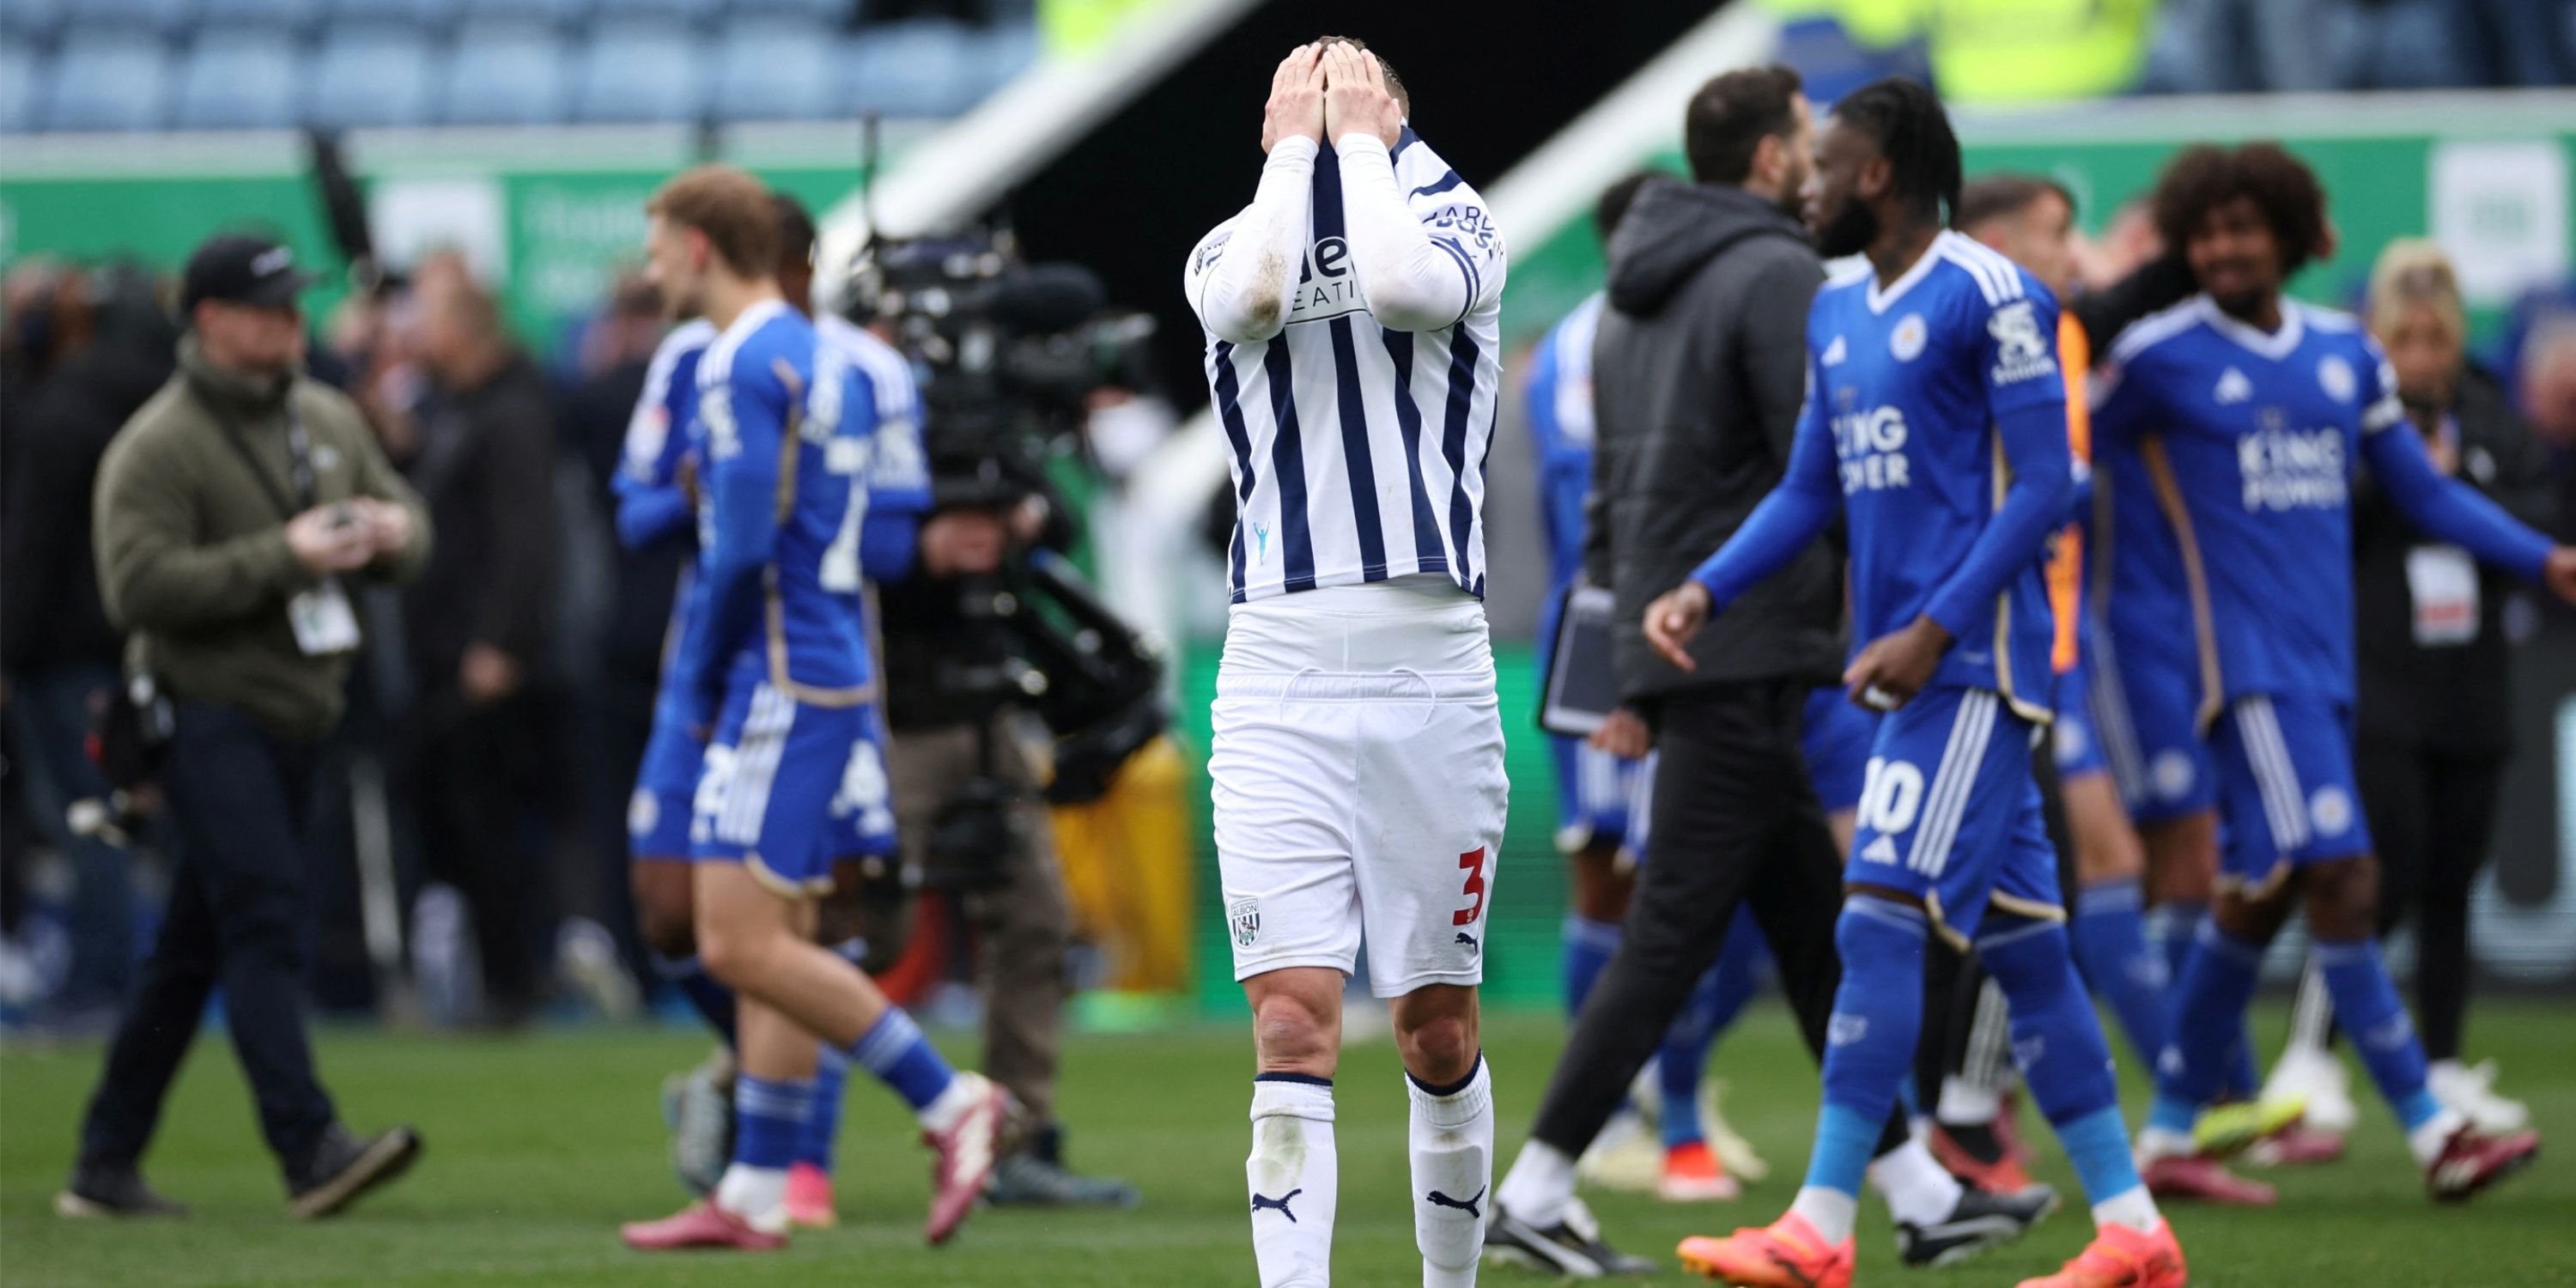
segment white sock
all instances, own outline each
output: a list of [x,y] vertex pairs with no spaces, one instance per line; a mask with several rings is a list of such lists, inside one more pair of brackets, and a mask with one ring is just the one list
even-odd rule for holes
[[1996,1088],[1974,1084],[1959,1076],[1953,1075],[1943,1079],[1934,1116],[1941,1123],[1965,1126],[1974,1125],[1992,1125],[2000,1115],[2000,1094]]
[[1424,1259],[1424,1288],[1473,1288],[1482,1250],[1492,1173],[1494,1124],[1489,1068],[1479,1053],[1476,1066],[1464,1086],[1447,1095],[1434,1096],[1408,1074],[1405,1080],[1410,1104],[1409,1147],[1417,1245]]
[[2123,1225],[2143,1233],[2153,1233],[2162,1223],[2160,1214],[2145,1186],[2141,1184],[2093,1204],[2092,1211],[2096,1226]]
[[734,1161],[724,1172],[713,1198],[718,1207],[739,1217],[755,1228],[771,1233],[783,1232],[788,1225],[784,1202],[789,1173],[787,1169],[753,1167]]
[[1790,1210],[1806,1219],[1829,1244],[1836,1245],[1851,1237],[1856,1220],[1857,1197],[1825,1187],[1804,1186],[1797,1193]]
[[1324,1288],[1329,1284],[1331,1244],[1337,1197],[1337,1161],[1333,1130],[1335,1113],[1330,1081],[1290,1075],[1265,1075],[1256,1079],[1251,1112],[1254,1145],[1246,1164],[1255,1255],[1261,1288]]
[[1576,1160],[1555,1147],[1533,1138],[1526,1141],[1496,1194],[1497,1200],[1518,1220],[1543,1230],[1563,1220],[1567,1205],[1574,1195],[1576,1179]]
[[952,1078],[948,1087],[929,1103],[916,1112],[917,1123],[927,1131],[938,1132],[947,1130],[986,1093],[988,1082],[982,1075],[961,1071]]
[[1965,1191],[1959,1181],[1944,1169],[1920,1141],[1912,1140],[1869,1163],[1866,1175],[1871,1185],[1885,1197],[1895,1220],[1926,1227],[1950,1218]]
[[2407,1133],[2409,1147],[2419,1167],[2429,1167],[2441,1154],[2450,1137],[2469,1121],[2458,1109],[2445,1107],[2433,1117]]
[[2135,1156],[2141,1160],[2189,1156],[2197,1152],[2189,1133],[2149,1125],[2141,1128],[2137,1134],[2134,1149]]

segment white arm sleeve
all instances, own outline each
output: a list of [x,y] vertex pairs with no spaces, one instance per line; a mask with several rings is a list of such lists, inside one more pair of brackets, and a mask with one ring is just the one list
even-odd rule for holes
[[1303,266],[1309,197],[1317,144],[1298,136],[1278,141],[1270,150],[1253,204],[1239,219],[1229,241],[1204,246],[1192,265],[1192,303],[1205,327],[1221,339],[1238,344],[1264,341],[1278,334],[1284,326],[1291,291]]
[[1460,253],[1435,241],[1405,203],[1387,146],[1373,135],[1351,134],[1335,141],[1343,190],[1346,230],[1355,270],[1372,316],[1383,328],[1411,332],[1441,329],[1461,322],[1473,305],[1473,275]]

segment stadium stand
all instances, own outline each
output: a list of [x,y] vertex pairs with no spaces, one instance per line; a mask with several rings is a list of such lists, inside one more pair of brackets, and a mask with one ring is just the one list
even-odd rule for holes
[[0,0],[0,129],[9,132],[187,129],[402,127],[823,119],[870,110],[898,118],[945,118],[962,113],[1038,59],[1041,40],[1032,4],[996,4],[990,25],[921,17],[861,26],[870,8],[858,0],[78,0]]
[[43,128],[66,131],[151,129],[165,125],[164,106],[169,58],[164,44],[152,35],[107,29],[86,29],[66,35],[50,66],[41,114]]
[[705,102],[706,83],[699,60],[697,42],[686,28],[676,23],[640,18],[606,25],[588,42],[576,74],[575,115],[581,121],[622,123],[696,120]]
[[436,110],[440,123],[463,125],[548,124],[562,120],[564,109],[563,69],[566,58],[561,39],[548,27],[519,21],[493,20],[470,25],[459,35]]
[[287,128],[297,123],[304,60],[295,44],[271,30],[211,28],[198,37],[180,69],[172,124],[184,129]]
[[318,48],[313,63],[311,88],[303,110],[306,122],[326,128],[421,126],[431,121],[435,106],[434,89],[448,62],[442,52],[407,25],[336,25]]
[[799,120],[829,117],[837,110],[833,63],[839,41],[829,26],[810,16],[753,18],[727,28],[717,55],[714,98],[726,111],[751,119]]

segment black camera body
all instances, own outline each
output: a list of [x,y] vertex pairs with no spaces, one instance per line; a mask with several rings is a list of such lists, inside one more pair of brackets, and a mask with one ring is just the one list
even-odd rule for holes
[[[1090,395],[1143,367],[1150,323],[1102,318],[1106,296],[1096,276],[1075,264],[1026,264],[1006,232],[980,232],[956,237],[873,244],[852,270],[848,316],[891,337],[922,380],[924,447],[932,480],[933,510],[984,509],[1008,517],[1036,498],[1055,516],[1051,535],[992,574],[902,583],[882,589],[889,719],[895,731],[972,723],[989,743],[991,725],[1006,710],[1032,711],[1056,735],[1056,771],[1046,795],[1060,804],[1098,799],[1127,757],[1169,725],[1161,693],[1162,659],[1096,597],[1059,549],[1071,542],[1070,524],[1047,479],[1051,463],[1080,451]],[[1011,842],[1016,832],[1005,820],[1018,793],[993,776],[993,748],[985,746],[981,774],[943,800],[934,858],[954,883],[973,884],[998,875],[998,864],[974,861],[968,852]]]

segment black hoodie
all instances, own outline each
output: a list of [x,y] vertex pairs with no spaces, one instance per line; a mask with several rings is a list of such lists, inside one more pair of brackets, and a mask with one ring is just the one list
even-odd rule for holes
[[1805,386],[1805,323],[1824,273],[1798,222],[1771,202],[1734,186],[1653,183],[1640,193],[1609,247],[1608,303],[1594,345],[1594,393],[1597,439],[1585,564],[1588,579],[1615,592],[1616,673],[1623,696],[1634,699],[1699,685],[1780,679],[1832,682],[1841,670],[1843,602],[1839,554],[1822,540],[1715,618],[1692,643],[1697,670],[1686,674],[1655,656],[1641,633],[1644,609],[1728,539],[1784,473]]

